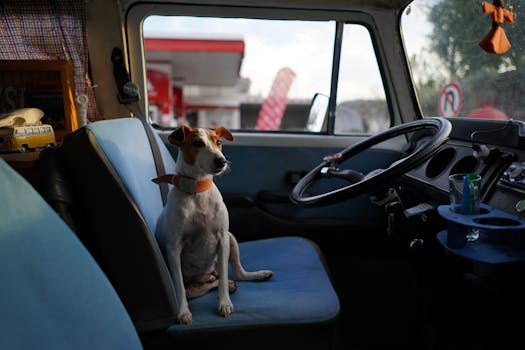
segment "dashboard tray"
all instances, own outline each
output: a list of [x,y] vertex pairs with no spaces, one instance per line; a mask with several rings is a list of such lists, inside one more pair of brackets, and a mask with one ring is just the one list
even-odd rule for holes
[[[525,220],[510,214],[501,211],[484,204],[480,204],[480,214],[466,215],[452,212],[449,205],[442,205],[438,207],[438,213],[448,221],[448,230],[440,231],[437,235],[438,241],[448,250],[460,256],[476,261],[492,264],[510,263],[522,261],[525,261]],[[479,230],[479,239],[467,242],[465,238],[466,231],[473,228]]]

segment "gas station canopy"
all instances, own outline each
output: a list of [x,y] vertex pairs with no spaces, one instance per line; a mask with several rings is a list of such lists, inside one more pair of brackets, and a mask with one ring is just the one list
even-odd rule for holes
[[209,38],[193,38],[167,37],[159,35],[145,38],[144,42],[146,63],[158,63],[171,65],[173,83],[177,85],[228,86],[234,86],[239,78],[241,65],[245,48],[244,40],[237,38]]

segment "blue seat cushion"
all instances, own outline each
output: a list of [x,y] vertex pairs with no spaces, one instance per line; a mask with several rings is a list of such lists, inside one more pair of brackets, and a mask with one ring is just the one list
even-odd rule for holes
[[0,348],[8,349],[142,349],[141,344],[130,318],[112,286],[94,260],[70,229],[23,178],[0,159],[0,332]]
[[273,276],[268,281],[245,281],[237,282],[237,291],[230,296],[234,307],[234,313],[226,318],[217,313],[217,291],[214,290],[202,296],[189,301],[190,310],[193,315],[192,325],[172,325],[168,331],[174,334],[210,329],[214,330],[240,328],[254,328],[267,326],[320,324],[336,320],[340,307],[338,298],[333,288],[316,246],[308,240],[300,237],[281,237],[241,243],[239,245],[241,261],[246,270],[269,269],[273,271]]

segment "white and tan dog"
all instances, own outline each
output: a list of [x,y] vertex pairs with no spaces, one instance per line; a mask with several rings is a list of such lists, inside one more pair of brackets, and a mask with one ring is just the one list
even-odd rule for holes
[[229,231],[228,213],[220,192],[213,182],[213,177],[222,173],[228,168],[228,163],[222,152],[222,139],[233,141],[232,133],[226,128],[222,127],[212,130],[193,128],[183,125],[175,130],[168,138],[169,142],[179,147],[179,152],[174,175],[165,175],[153,180],[155,182],[170,182],[175,185],[168,195],[166,204],[157,222],[156,236],[165,257],[175,285],[178,301],[177,322],[189,325],[192,321],[192,315],[189,309],[187,298],[199,296],[218,286],[218,313],[226,317],[235,311],[229,294],[236,289],[235,283],[228,280],[228,262],[232,264],[233,280],[264,280],[272,277],[272,271],[266,270],[246,272],[240,262],[238,242]]

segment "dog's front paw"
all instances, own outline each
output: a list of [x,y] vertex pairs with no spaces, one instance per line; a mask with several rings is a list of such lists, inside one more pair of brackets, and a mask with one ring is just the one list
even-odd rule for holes
[[182,312],[177,315],[177,322],[180,324],[184,324],[188,325],[192,323],[192,315],[190,311],[188,310],[183,312]]
[[228,300],[227,302],[223,302],[219,303],[218,311],[221,316],[227,317],[233,313],[234,312],[234,308],[232,303]]

